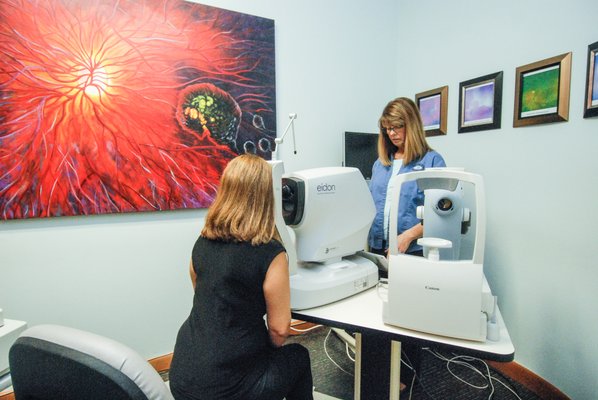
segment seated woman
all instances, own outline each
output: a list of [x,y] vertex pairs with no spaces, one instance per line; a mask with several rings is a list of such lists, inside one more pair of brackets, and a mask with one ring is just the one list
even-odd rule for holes
[[206,216],[205,225],[193,248],[190,266],[190,273],[194,291],[193,304],[190,315],[180,328],[176,342],[169,376],[171,390],[176,400],[253,400],[296,400],[313,399],[311,367],[308,350],[299,344],[283,345],[290,329],[290,293],[288,264],[285,251],[274,222],[274,199],[271,167],[265,160],[253,155],[242,155],[232,160],[223,172],[218,193]]

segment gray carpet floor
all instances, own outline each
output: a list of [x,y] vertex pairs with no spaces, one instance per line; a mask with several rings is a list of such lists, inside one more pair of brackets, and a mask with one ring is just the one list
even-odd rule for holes
[[[447,358],[452,358],[456,356],[447,352],[437,353],[434,348],[422,351],[421,367],[411,393],[409,387],[401,393],[401,399],[424,400],[475,400],[479,399],[508,400],[542,400],[523,386],[503,376],[479,360],[469,360],[467,364],[459,364],[452,361],[447,367],[447,361],[439,359],[438,355]],[[342,400],[353,400],[354,380],[353,373],[354,363],[347,354],[345,343],[326,327],[319,327],[301,335],[290,337],[289,342],[300,343],[309,349],[312,365],[312,372],[316,391]],[[493,379],[488,379],[488,370]]]

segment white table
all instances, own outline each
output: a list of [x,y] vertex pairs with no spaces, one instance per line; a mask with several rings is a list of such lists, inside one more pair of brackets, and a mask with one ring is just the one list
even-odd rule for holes
[[327,305],[305,310],[293,310],[293,318],[306,321],[344,329],[356,332],[357,354],[355,369],[355,399],[399,399],[400,353],[400,343],[415,343],[423,347],[428,346],[447,349],[462,354],[500,362],[506,362],[514,360],[514,348],[500,311],[498,311],[498,322],[500,329],[500,339],[495,341],[478,342],[439,336],[410,330],[384,324],[382,317],[382,301],[376,288],[372,288],[351,297]]

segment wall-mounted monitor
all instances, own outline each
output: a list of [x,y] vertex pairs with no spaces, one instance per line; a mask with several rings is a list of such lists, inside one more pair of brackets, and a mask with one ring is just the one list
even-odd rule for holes
[[343,145],[343,166],[348,167],[353,167],[358,168],[366,180],[371,179],[372,169],[373,164],[378,157],[377,152],[378,133],[372,133],[350,132],[344,132]]

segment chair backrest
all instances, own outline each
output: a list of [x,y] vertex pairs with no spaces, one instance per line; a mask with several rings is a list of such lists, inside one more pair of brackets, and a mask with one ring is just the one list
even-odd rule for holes
[[85,331],[57,325],[38,325],[24,331],[9,350],[9,361],[12,380],[16,400],[81,400],[173,400],[172,395],[160,376],[145,359],[128,347],[111,339]]

